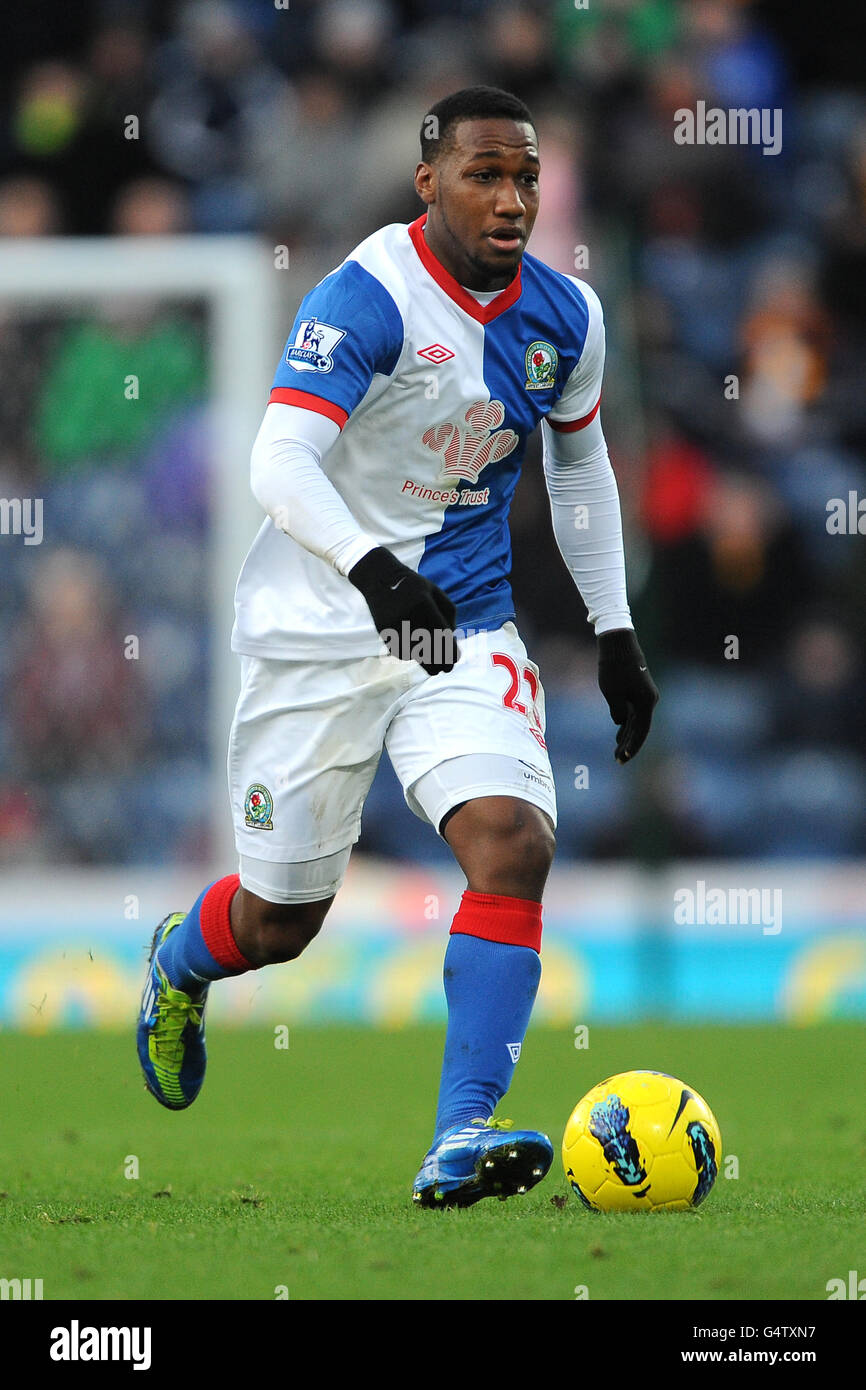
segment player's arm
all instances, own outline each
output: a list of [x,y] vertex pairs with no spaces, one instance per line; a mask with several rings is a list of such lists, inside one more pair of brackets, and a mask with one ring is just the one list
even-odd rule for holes
[[[400,310],[382,283],[351,258],[312,289],[300,307],[273,382],[269,404],[253,449],[251,464],[253,493],[278,527],[298,543],[333,566],[363,594],[376,628],[393,655],[414,660],[417,653],[440,652],[439,661],[417,659],[430,675],[452,669],[457,647],[442,636],[452,637],[457,611],[444,592],[405,565],[364,531],[321,465],[346,423],[377,380],[383,387],[395,370],[403,348],[405,330]],[[437,634],[440,640],[416,641]]]
[[599,408],[604,359],[604,331],[600,303],[591,291],[587,294],[590,318],[583,356],[555,409],[542,425],[545,476],[557,544],[583,599],[598,641],[599,685],[618,729],[614,756],[621,764],[634,757],[647,737],[658,694],[636,636],[627,597],[620,503],[617,485],[600,422]]
[[453,603],[442,590],[400,562],[392,552],[365,533],[321,467],[321,460],[340,435],[340,425],[321,412],[275,401],[269,404],[251,453],[251,483],[253,494],[276,526],[309,551],[329,563],[365,596],[374,624],[393,655],[410,660],[419,651],[431,659],[419,662],[430,675],[451,669],[456,659],[456,645],[446,640],[419,642],[419,635],[453,631],[456,614]]
[[251,453],[251,488],[256,499],[277,527],[306,549],[327,562],[345,576],[361,558],[376,547],[377,542],[364,532],[339,493],[322,470],[321,461],[340,435],[340,425],[320,412],[272,401],[267,408]]

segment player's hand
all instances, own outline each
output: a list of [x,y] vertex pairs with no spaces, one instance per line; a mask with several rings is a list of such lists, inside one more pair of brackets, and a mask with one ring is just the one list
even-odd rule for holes
[[599,687],[608,704],[613,722],[619,726],[614,757],[622,764],[633,758],[644,743],[650,728],[653,710],[659,698],[659,693],[648,671],[646,659],[632,630],[618,629],[600,635],[597,640],[599,657],[598,678]]
[[370,609],[375,625],[392,656],[405,660],[416,660],[429,675],[436,675],[451,670],[459,657],[459,649],[454,633],[457,610],[448,595],[436,585],[403,564],[384,546],[368,552],[349,572],[348,579],[363,595]]

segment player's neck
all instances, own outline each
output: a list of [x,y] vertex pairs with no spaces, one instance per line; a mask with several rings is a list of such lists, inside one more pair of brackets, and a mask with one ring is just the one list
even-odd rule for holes
[[444,229],[440,230],[437,225],[431,226],[429,215],[422,231],[428,248],[451,277],[463,288],[480,293],[495,293],[505,289],[515,280],[515,273],[496,275],[485,274],[464,255],[459,245]]

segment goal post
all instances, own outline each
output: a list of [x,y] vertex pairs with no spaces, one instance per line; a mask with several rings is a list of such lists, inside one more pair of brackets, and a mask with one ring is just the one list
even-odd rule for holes
[[208,574],[212,681],[208,712],[211,765],[211,845],[214,864],[225,868],[235,857],[225,780],[226,740],[238,688],[237,659],[230,650],[234,588],[241,563],[263,517],[249,488],[249,454],[263,413],[285,322],[278,310],[287,286],[278,279],[271,250],[257,237],[181,236],[161,238],[47,238],[5,243],[0,258],[0,300],[5,314],[37,309],[69,314],[136,300],[195,300],[205,307],[208,325],[206,340],[210,389],[207,414],[210,475],[210,518]]

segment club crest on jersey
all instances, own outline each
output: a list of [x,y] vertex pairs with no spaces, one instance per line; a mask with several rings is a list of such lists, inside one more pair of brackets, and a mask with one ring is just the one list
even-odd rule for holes
[[526,378],[525,387],[529,390],[541,390],[554,387],[558,363],[558,355],[556,349],[548,342],[537,340],[530,344],[525,353]]
[[286,353],[286,361],[298,371],[331,372],[333,365],[333,353],[341,341],[346,336],[346,332],[313,318],[300,322],[294,342],[288,346]]
[[247,791],[244,803],[245,815],[245,823],[247,827],[264,830],[273,830],[273,799],[267,788],[261,784],[252,784]]

